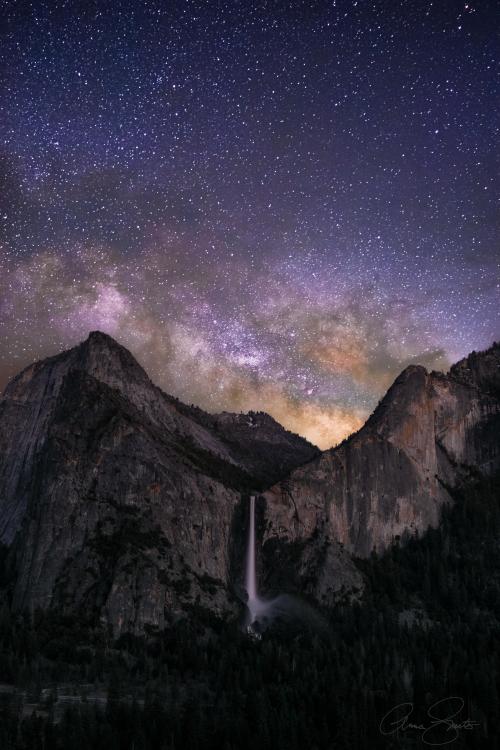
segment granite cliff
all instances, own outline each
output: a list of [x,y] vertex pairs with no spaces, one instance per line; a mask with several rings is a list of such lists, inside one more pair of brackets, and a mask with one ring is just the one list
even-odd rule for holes
[[232,567],[242,555],[240,534],[231,532],[247,492],[260,490],[319,453],[311,444],[288,432],[266,415],[210,415],[176,401],[157,388],[129,352],[108,336],[96,331],[80,346],[26,368],[7,387],[0,402],[0,541],[10,546],[9,563],[12,573],[12,600],[14,609],[57,608],[91,614],[110,624],[115,631],[143,631],[147,626],[160,628],[195,604],[223,613],[234,611],[235,603],[231,585]]
[[274,550],[283,548],[285,542],[296,547],[295,569],[311,595],[320,600],[332,602],[345,578],[334,575],[340,556],[366,557],[374,550],[382,551],[398,538],[425,531],[426,527],[438,525],[441,506],[452,501],[450,492],[458,485],[480,475],[493,475],[500,467],[500,345],[496,344],[484,353],[474,353],[451,368],[448,374],[428,372],[421,366],[409,366],[396,380],[371,417],[361,429],[338,447],[324,452],[265,493],[264,551],[268,549],[267,566],[271,570]]
[[474,476],[496,472],[500,463],[500,345],[455,364],[446,375],[411,366],[400,375],[363,428],[338,447],[322,453],[263,413],[211,415],[175,400],[156,387],[130,353],[107,335],[95,331],[79,346],[28,367],[9,383],[0,401],[0,541],[8,547],[9,593],[14,609],[55,608],[109,623],[115,633],[160,629],[198,605],[222,614],[236,614],[240,605],[248,495],[261,493],[257,503],[260,579],[267,591],[295,590],[330,605],[342,594],[351,595],[362,587],[362,577],[353,559],[387,547],[394,539],[438,524],[441,505],[451,500],[450,489]]

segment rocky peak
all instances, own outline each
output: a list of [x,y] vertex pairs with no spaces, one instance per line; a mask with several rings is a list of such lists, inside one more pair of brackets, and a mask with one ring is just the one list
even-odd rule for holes
[[422,531],[439,523],[441,505],[453,501],[449,490],[478,475],[490,475],[500,469],[500,435],[499,362],[500,347],[496,344],[486,352],[471,355],[453,367],[448,375],[427,372],[422,366],[410,366],[399,375],[365,425],[340,445],[292,472],[290,476],[266,493],[268,519],[266,535],[270,545],[283,537],[306,546],[328,544],[329,538],[340,542],[352,555],[365,556],[375,549],[383,550],[396,538]]
[[386,434],[401,427],[401,423],[411,416],[417,405],[425,398],[429,383],[429,375],[425,367],[418,365],[410,365],[398,376],[363,427],[360,432],[363,433],[367,430],[372,430]]
[[0,542],[9,545],[17,573],[12,595],[15,607],[28,609],[54,606],[96,612],[116,629],[141,631],[145,625],[162,627],[168,619],[196,602],[226,612],[232,605],[230,591],[234,541],[232,533],[245,494],[273,483],[319,452],[314,447],[263,415],[225,415],[222,419],[181,403],[156,387],[129,351],[107,335],[95,330],[81,345],[28,367],[9,384],[0,402]]
[[134,383],[138,385],[150,386],[151,382],[148,376],[131,353],[110,336],[99,331],[92,331],[87,339],[75,349],[75,365],[78,369],[82,369],[97,379],[111,386],[123,389],[124,385]]
[[[268,486],[317,453],[316,449],[298,436],[293,436],[272,420],[272,428],[255,430],[244,423],[238,427],[238,415],[230,415],[220,423],[216,417],[194,407],[188,407],[160,390],[151,380],[130,352],[109,336],[99,331],[93,331],[81,344],[65,352],[30,365],[11,381],[0,400],[0,539],[10,543],[18,529],[29,503],[30,487],[35,463],[43,453],[57,414],[63,409],[69,395],[83,404],[92,381],[106,387],[98,391],[104,401],[112,401],[111,388],[125,400],[127,413],[132,414],[133,430],[154,429],[160,442],[167,446],[172,455],[182,454],[194,467],[211,476],[221,477],[229,486]],[[274,443],[275,452],[269,451],[269,443]]]
[[145,626],[161,627],[195,602],[222,611],[232,607],[230,593],[243,542],[246,495],[274,484],[259,500],[265,570],[283,570],[282,562],[292,554],[297,586],[324,603],[332,603],[342,586],[355,590],[361,579],[348,555],[362,556],[386,547],[396,538],[438,524],[441,505],[452,500],[448,490],[473,474],[489,474],[500,468],[500,400],[494,395],[498,383],[499,345],[456,364],[447,375],[427,372],[422,366],[410,366],[398,377],[364,427],[339,447],[322,453],[262,412],[212,415],[179,402],[156,387],[132,355],[109,336],[95,330],[79,346],[26,368],[10,383],[0,401],[0,540],[11,547],[16,574],[13,596],[17,608],[51,607],[92,609],[117,630],[141,631]]
[[72,371],[81,370],[112,387],[129,389],[131,384],[151,385],[150,379],[129,351],[119,344],[110,336],[99,331],[94,331],[80,344],[60,354],[34,363],[28,366],[8,384],[3,394],[4,399],[23,401],[56,396],[63,379]]

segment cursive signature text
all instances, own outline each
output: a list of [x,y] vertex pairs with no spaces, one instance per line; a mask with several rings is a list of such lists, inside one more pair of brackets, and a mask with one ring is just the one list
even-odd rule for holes
[[480,724],[468,718],[459,721],[458,716],[464,707],[464,700],[459,697],[454,696],[436,701],[427,711],[428,722],[418,723],[410,721],[415,708],[412,703],[402,703],[395,706],[388,711],[380,722],[380,732],[384,735],[390,735],[400,732],[404,732],[412,730],[421,733],[421,739],[424,744],[438,746],[449,744],[456,740],[461,730],[471,730]]

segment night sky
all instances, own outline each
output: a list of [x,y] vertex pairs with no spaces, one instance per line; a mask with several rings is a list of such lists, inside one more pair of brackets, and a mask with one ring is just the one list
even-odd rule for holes
[[3,36],[0,42],[1,88],[0,145],[0,388],[25,364],[73,345],[97,328],[109,333],[131,350],[162,389],[210,411],[261,409],[324,448],[333,444],[361,425],[395,376],[410,362],[438,369],[499,339],[498,147],[496,2],[343,1],[317,2],[54,2],[4,2]]

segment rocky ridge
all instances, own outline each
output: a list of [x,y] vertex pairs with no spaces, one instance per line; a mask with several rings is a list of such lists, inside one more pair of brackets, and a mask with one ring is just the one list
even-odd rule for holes
[[54,608],[101,620],[118,633],[160,629],[196,607],[206,607],[224,616],[238,613],[249,495],[261,493],[257,502],[260,580],[269,593],[290,590],[302,593],[329,606],[341,595],[352,595],[364,585],[354,559],[388,547],[397,538],[437,525],[442,504],[451,501],[450,489],[476,475],[496,473],[500,464],[500,345],[465,359],[444,375],[409,366],[397,379],[364,427],[339,446],[322,453],[263,413],[211,415],[177,401],[157,388],[128,351],[104,333],[93,332],[85,342],[67,352],[31,365],[10,382],[0,401],[0,541],[9,547],[10,595],[14,609]]
[[[327,550],[326,559],[335,555],[339,548],[352,557],[366,557],[374,550],[382,551],[397,539],[437,525],[442,504],[451,502],[450,489],[479,475],[493,475],[500,467],[500,346],[496,344],[484,353],[474,353],[453,367],[447,375],[435,372],[428,373],[422,366],[409,366],[396,380],[366,424],[346,441],[296,470],[264,494],[266,505],[265,545],[272,549],[285,540],[304,549],[296,564],[307,579],[312,550]],[[333,576],[325,575],[324,565],[309,585],[310,593],[320,600],[331,601],[338,587]]]
[[0,541],[10,546],[10,564],[13,571],[12,597],[14,609],[31,609],[53,607],[96,614],[117,632],[125,630],[140,632],[149,626],[159,628],[194,604],[223,612],[235,611],[232,581],[234,516],[248,492],[269,484],[300,463],[318,454],[318,450],[268,418],[256,428],[246,424],[255,418],[227,415],[222,420],[180,403],[157,388],[129,352],[107,336],[96,331],[80,346],[26,368],[7,387],[0,402]]

